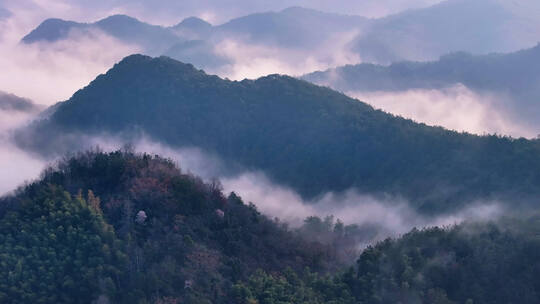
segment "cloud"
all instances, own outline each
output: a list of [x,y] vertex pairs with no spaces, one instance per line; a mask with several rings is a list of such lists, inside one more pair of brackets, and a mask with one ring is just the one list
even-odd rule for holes
[[[77,136],[82,142],[78,147],[82,150],[98,146],[105,151],[113,151],[124,147],[128,141],[136,152],[154,154],[169,158],[178,164],[184,172],[190,172],[208,181],[217,178],[221,181],[225,193],[235,192],[246,202],[253,202],[262,213],[272,218],[276,217],[294,227],[300,227],[306,217],[315,215],[322,218],[331,215],[347,224],[356,224],[367,232],[358,245],[362,247],[385,238],[397,236],[407,232],[414,227],[441,226],[456,224],[466,220],[476,221],[493,219],[501,215],[504,210],[497,201],[478,202],[454,213],[435,216],[427,216],[417,213],[407,201],[399,197],[377,197],[352,189],[339,193],[330,192],[312,200],[306,200],[293,190],[271,180],[262,172],[243,170],[240,165],[225,163],[218,157],[195,147],[175,148],[156,142],[146,136],[132,137],[129,141],[124,138],[104,135],[91,137]],[[36,178],[45,165],[44,160],[34,158],[12,146],[9,142],[3,140],[0,144],[0,165],[11,170],[0,176],[1,185],[0,193],[4,193],[13,189],[24,181]],[[45,161],[53,162],[58,155]],[[8,172],[16,172],[15,176]]]
[[246,43],[239,39],[227,38],[217,43],[214,51],[218,56],[226,58],[232,63],[220,68],[208,71],[212,73],[235,80],[241,80],[245,78],[252,79],[271,74],[300,75],[317,70],[323,70],[333,67],[348,64],[353,64],[361,61],[358,55],[349,51],[348,46],[349,42],[356,36],[356,31],[348,33],[341,33],[325,42],[317,50],[296,49]]
[[35,157],[13,145],[9,139],[9,132],[14,128],[22,126],[32,118],[35,113],[24,112],[20,111],[14,111],[0,110],[0,196],[13,190],[24,182],[37,178],[40,172],[45,168],[46,162]]
[[2,169],[0,175],[0,195],[6,194],[22,184],[26,181],[29,181],[37,178],[39,174],[45,167],[46,163],[19,149],[0,136],[0,166]]
[[416,212],[407,201],[396,197],[377,198],[367,194],[363,194],[354,189],[350,189],[342,193],[327,193],[316,199],[308,201],[303,200],[296,192],[286,187],[271,182],[262,172],[247,172],[237,176],[221,178],[225,191],[233,191],[238,194],[246,201],[253,202],[261,212],[272,217],[277,217],[295,227],[300,226],[306,217],[314,215],[321,217],[332,215],[347,224],[354,224],[364,227],[376,228],[376,232],[367,243],[371,243],[389,237],[394,237],[407,232],[416,227],[446,226],[460,223],[466,220],[478,221],[494,219],[502,214],[502,208],[498,202],[477,202],[455,213],[436,216],[425,216]]
[[482,93],[473,91],[462,85],[456,85],[443,89],[414,89],[398,92],[347,92],[348,95],[363,101],[377,108],[393,114],[398,115],[431,125],[436,125],[458,131],[464,131],[477,134],[495,133],[520,137],[535,137],[537,133],[534,128],[509,115],[507,110],[503,108],[504,102],[511,102],[507,97],[486,92]]
[[0,22],[0,70],[4,71],[0,76],[0,90],[31,98],[39,103],[49,105],[61,100],[66,100],[78,89],[86,85],[98,75],[104,72],[127,54],[135,53],[139,51],[137,47],[124,44],[99,31],[93,31],[83,36],[76,30],[71,32],[67,40],[52,43],[48,42],[42,42],[29,45],[19,43],[22,36],[20,20],[16,16]]
[[[339,193],[330,192],[312,200],[305,200],[293,190],[270,180],[263,172],[257,172],[235,169],[231,171],[231,166],[222,162],[217,156],[209,154],[200,149],[191,147],[178,149],[153,141],[149,138],[144,136],[132,143],[135,151],[161,155],[170,158],[179,164],[184,172],[191,172],[208,181],[217,177],[222,183],[225,193],[235,192],[246,202],[253,202],[261,212],[270,217],[276,217],[294,227],[299,227],[306,217],[315,215],[321,217],[332,215],[347,224],[354,224],[371,231],[369,238],[364,240],[361,247],[384,238],[398,236],[409,231],[415,227],[447,226],[460,223],[467,220],[474,221],[492,220],[498,217],[504,213],[499,201],[479,201],[457,212],[435,216],[428,216],[417,213],[407,200],[397,197],[377,197],[352,189]],[[104,150],[109,151],[115,150],[123,146],[123,142],[117,138],[109,137],[97,137],[92,140],[93,145],[99,144]]]

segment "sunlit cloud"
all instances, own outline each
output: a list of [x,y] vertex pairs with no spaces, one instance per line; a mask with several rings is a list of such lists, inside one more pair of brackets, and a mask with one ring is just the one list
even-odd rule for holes
[[508,115],[502,107],[505,101],[512,101],[503,95],[488,92],[482,93],[473,91],[462,85],[457,85],[443,89],[414,89],[398,92],[347,92],[347,94],[384,111],[430,125],[442,126],[449,129],[477,134],[495,134],[508,135],[516,137],[535,137],[537,133],[534,128],[523,123]]

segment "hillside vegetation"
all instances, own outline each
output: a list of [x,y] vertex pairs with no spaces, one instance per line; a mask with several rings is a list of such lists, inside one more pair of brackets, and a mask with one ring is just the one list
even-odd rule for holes
[[[540,282],[536,275],[540,268],[540,221],[536,215],[523,219],[505,218],[496,222],[466,223],[453,227],[415,229],[399,238],[385,240],[365,249],[355,264],[347,269],[338,259],[343,249],[338,243],[355,244],[350,234],[355,228],[333,220],[310,217],[300,229],[291,230],[277,220],[271,220],[260,214],[252,204],[245,204],[233,193],[225,197],[216,181],[207,184],[192,175],[183,173],[169,160],[154,156],[123,151],[107,153],[93,151],[66,158],[44,172],[40,179],[20,188],[12,195],[0,199],[0,301],[14,303],[263,303],[277,304],[418,303],[441,304],[464,303],[537,303],[540,299]],[[321,241],[322,236],[332,241]]]
[[[308,266],[312,271],[324,273],[339,266],[330,245],[305,240],[279,223],[271,220],[260,214],[253,205],[247,205],[233,193],[227,196],[222,193],[218,182],[207,184],[196,177],[183,173],[169,160],[154,156],[117,151],[112,153],[88,152],[64,160],[45,171],[40,179],[21,188],[15,194],[0,199],[0,257],[0,301],[14,303],[88,303],[99,299],[113,303],[230,303],[235,284],[247,279],[258,270],[278,275],[286,270],[292,273],[303,273]],[[326,282],[323,275],[319,281]]]
[[208,75],[193,67],[165,57],[156,58],[134,55],[124,59],[105,74],[99,76],[85,88],[75,93],[71,99],[59,105],[52,116],[18,132],[16,139],[20,145],[43,153],[77,149],[85,145],[85,139],[80,135],[128,134],[142,131],[153,139],[175,147],[195,146],[219,156],[227,162],[239,164],[246,170],[262,170],[275,181],[291,187],[308,198],[330,191],[342,191],[354,187],[365,193],[394,195],[407,198],[414,207],[427,212],[438,212],[455,209],[475,200],[498,200],[510,203],[534,203],[533,198],[540,193],[540,142],[495,136],[479,136],[453,132],[437,127],[431,127],[385,113],[337,92],[286,76],[272,75],[255,80],[231,81]]

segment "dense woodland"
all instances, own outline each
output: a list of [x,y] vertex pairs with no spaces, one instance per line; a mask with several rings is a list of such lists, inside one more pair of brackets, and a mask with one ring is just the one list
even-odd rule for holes
[[1,199],[0,268],[0,299],[12,303],[88,303],[90,299],[108,299],[114,303],[185,303],[230,303],[233,286],[255,274],[256,269],[274,274],[287,269],[295,273],[307,270],[323,273],[335,270],[342,264],[335,256],[332,242],[304,241],[300,234],[289,231],[284,224],[271,220],[260,214],[253,205],[245,204],[233,193],[225,197],[217,181],[207,185],[196,177],[181,172],[171,161],[150,155],[136,155],[130,152],[116,152],[108,154],[96,151],[82,154],[62,161],[45,171],[41,179],[21,188],[13,195]]
[[362,303],[538,303],[540,299],[540,281],[536,275],[540,269],[540,217],[530,216],[523,220],[509,218],[487,223],[467,223],[451,227],[414,230],[397,239],[388,239],[363,250],[356,262],[348,264],[335,253],[342,251],[344,243],[354,244],[354,228],[331,218],[308,217],[302,227],[294,229],[261,215],[252,204],[246,204],[233,193],[225,197],[218,182],[205,183],[190,174],[184,174],[169,159],[123,151],[107,153],[92,151],[62,160],[45,171],[40,179],[20,188],[13,194],[0,199],[0,301],[12,303],[247,303],[271,304]]
[[453,132],[437,127],[431,127],[375,110],[366,104],[331,90],[286,76],[273,75],[255,80],[231,81],[208,75],[192,66],[165,57],[153,58],[134,54],[126,58],[82,89],[75,93],[71,99],[56,106],[56,110],[50,118],[42,120],[16,134],[18,145],[43,153],[79,149],[86,143],[83,135],[125,135],[145,133],[155,140],[177,147],[195,146],[221,157],[226,163],[239,164],[244,170],[262,170],[274,181],[291,187],[309,199],[328,191],[342,191],[355,187],[362,193],[394,195],[405,198],[418,210],[434,213],[456,209],[471,201],[495,199],[512,203],[534,203],[533,198],[540,194],[540,142],[492,135],[482,136]]

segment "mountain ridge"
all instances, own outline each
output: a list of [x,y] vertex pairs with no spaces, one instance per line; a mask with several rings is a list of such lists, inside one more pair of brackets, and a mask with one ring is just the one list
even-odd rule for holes
[[76,134],[121,134],[138,129],[146,133],[149,137],[174,147],[195,146],[221,157],[227,162],[240,163],[246,170],[260,170],[279,183],[291,187],[307,198],[331,191],[338,192],[353,188],[365,193],[383,193],[407,198],[416,209],[432,212],[455,209],[478,200],[499,200],[526,204],[540,190],[534,185],[540,178],[539,142],[498,136],[480,136],[449,131],[439,127],[431,127],[375,110],[371,106],[337,92],[286,76],[272,75],[255,80],[232,81],[224,80],[167,57],[153,58],[141,55],[132,55],[118,63],[105,74],[99,76],[86,87],[76,92],[71,99],[59,105],[53,115],[19,132],[15,138],[20,146],[39,151],[60,152],[65,139]]
[[540,113],[540,107],[537,102],[540,98],[540,91],[538,87],[540,80],[540,43],[534,47],[510,53],[493,53],[486,55],[474,55],[464,52],[457,52],[441,56],[438,60],[425,62],[404,61],[393,63],[387,66],[364,63],[356,65],[349,65],[304,75],[300,78],[319,84],[326,85],[344,92],[398,92],[416,89],[437,90],[443,89],[457,85],[462,85],[476,92],[493,94],[501,97],[502,101],[492,107],[501,107],[515,119],[521,121],[525,121],[534,127],[540,128],[537,118]]

